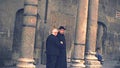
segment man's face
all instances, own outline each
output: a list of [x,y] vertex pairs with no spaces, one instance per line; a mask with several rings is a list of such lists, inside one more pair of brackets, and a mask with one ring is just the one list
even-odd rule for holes
[[52,32],[52,33],[55,37],[56,35],[57,37],[58,31],[57,29],[53,29]]
[[56,37],[58,33],[58,32],[57,31],[53,33]]
[[63,29],[61,29],[59,30],[60,34],[64,34],[65,32],[65,30]]

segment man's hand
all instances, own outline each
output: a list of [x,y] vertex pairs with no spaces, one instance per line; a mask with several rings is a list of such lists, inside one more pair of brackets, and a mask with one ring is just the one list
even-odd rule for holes
[[61,44],[63,44],[63,41],[60,41]]

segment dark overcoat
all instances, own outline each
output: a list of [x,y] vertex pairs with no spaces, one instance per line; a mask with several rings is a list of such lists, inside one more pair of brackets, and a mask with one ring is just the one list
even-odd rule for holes
[[51,34],[52,35],[49,35],[46,41],[46,50],[47,62],[46,60],[47,64],[46,62],[46,68],[57,68],[58,64],[57,66],[58,61],[58,57],[60,53],[61,44],[60,43],[57,37]]
[[59,59],[58,68],[67,68],[66,53],[66,42],[64,34],[62,34],[58,33],[57,38],[58,36],[59,42],[60,42],[64,43],[62,45],[62,49],[61,47],[60,52]]
[[61,45],[57,37],[51,34],[51,35],[48,36],[46,43],[46,53],[50,55],[59,55],[60,50],[61,46]]

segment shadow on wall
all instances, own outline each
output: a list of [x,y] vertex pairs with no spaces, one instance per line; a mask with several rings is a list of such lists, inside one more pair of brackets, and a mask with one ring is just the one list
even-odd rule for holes
[[21,51],[20,53],[21,40],[22,31],[23,17],[24,9],[21,9],[17,11],[16,14],[14,28],[13,39],[12,52],[13,53],[12,56],[12,60],[17,61],[18,57],[19,58]]
[[104,22],[98,21],[98,25],[97,34],[97,41],[96,48],[101,48],[100,54],[101,53],[103,55],[105,55],[105,48],[106,50],[105,46],[106,44],[105,43],[107,36],[107,28],[106,24],[102,23]]

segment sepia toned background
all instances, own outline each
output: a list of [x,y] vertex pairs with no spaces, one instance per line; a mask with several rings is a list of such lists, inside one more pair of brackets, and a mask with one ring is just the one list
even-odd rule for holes
[[[69,63],[73,53],[73,52],[75,32],[75,27],[76,23],[78,0],[49,0],[48,5],[48,7],[47,7],[46,6],[46,1],[48,0],[39,0],[38,9],[38,13],[37,17],[38,19],[37,24],[36,37],[34,49],[34,57],[38,62],[38,60],[43,64],[45,64],[45,59],[46,61],[45,54],[45,42],[47,37],[50,33],[50,30],[54,27],[58,28],[58,27],[62,25],[63,26],[67,29],[65,34],[67,43],[67,53],[68,61]],[[0,61],[1,59],[0,63],[3,63],[5,65],[9,65],[8,62],[11,62],[11,58],[13,60],[17,60],[19,57],[20,53],[21,37],[21,33],[23,20],[24,6],[24,0],[0,0]],[[97,45],[95,46],[102,48],[101,53],[102,53],[105,60],[109,61],[113,60],[117,61],[120,60],[120,29],[120,13],[117,14],[117,12],[120,12],[120,1],[118,0],[100,0],[99,5],[98,27],[97,38]],[[48,9],[47,10],[46,12],[46,8]],[[3,64],[0,64],[1,65]]]

